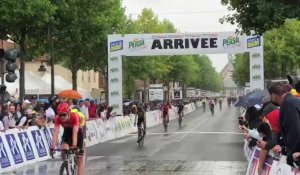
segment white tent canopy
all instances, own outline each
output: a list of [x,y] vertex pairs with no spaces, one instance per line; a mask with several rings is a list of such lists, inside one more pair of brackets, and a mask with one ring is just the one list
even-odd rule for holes
[[[47,73],[41,73],[40,76],[36,74],[31,71],[25,71],[25,94],[34,94],[38,95],[47,94],[51,94],[51,75]],[[57,93],[61,91],[62,90],[68,89],[72,89],[72,84],[60,76],[55,76],[55,93]],[[4,82],[7,87],[7,91],[12,95],[17,95],[19,92],[19,79],[18,79],[13,83]],[[91,98],[91,96],[90,91],[88,91],[82,88],[78,87],[78,91],[82,94],[83,98]],[[17,77],[19,77],[19,73],[20,72],[16,71]]]

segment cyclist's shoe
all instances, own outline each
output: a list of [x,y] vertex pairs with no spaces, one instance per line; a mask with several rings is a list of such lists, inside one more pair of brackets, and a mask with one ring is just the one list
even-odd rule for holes
[[138,138],[137,141],[138,144],[140,142],[140,138]]

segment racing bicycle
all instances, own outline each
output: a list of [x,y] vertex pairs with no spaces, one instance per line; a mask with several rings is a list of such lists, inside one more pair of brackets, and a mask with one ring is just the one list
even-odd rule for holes
[[140,127],[138,127],[138,143],[140,147],[142,147],[144,143],[145,133],[144,123],[141,123]]

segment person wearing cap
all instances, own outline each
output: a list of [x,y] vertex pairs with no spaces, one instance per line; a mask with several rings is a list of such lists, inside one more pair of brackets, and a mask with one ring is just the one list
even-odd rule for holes
[[43,127],[45,127],[47,123],[47,118],[46,120],[45,112],[43,108],[41,108],[36,112],[34,124],[40,128]]
[[89,113],[87,105],[89,102],[88,100],[88,102],[86,101],[80,100],[79,102],[80,112],[82,112],[85,116],[87,121],[89,118]]
[[24,129],[28,127],[29,126],[33,126],[33,117],[34,111],[31,109],[27,109],[25,113],[25,115],[24,115],[16,122],[16,126],[19,128]]
[[55,116],[55,112],[53,108],[53,106],[54,105],[50,104],[49,105],[45,112],[46,118],[48,123],[52,123],[54,120]]
[[27,99],[25,99],[22,104],[22,110],[25,110],[23,112],[25,113],[29,106],[30,104],[31,106],[31,102]]
[[34,95],[32,96],[30,101],[32,106],[34,107],[32,108],[35,108],[37,104],[37,97]]

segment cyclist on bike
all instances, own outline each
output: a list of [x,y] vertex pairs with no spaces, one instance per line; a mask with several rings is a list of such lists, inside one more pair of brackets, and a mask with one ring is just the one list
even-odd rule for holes
[[171,109],[169,102],[166,103],[162,106],[163,118],[166,118],[167,123],[169,123],[169,114],[168,116],[169,112],[170,107]]
[[[83,151],[83,133],[81,128],[80,127],[81,123],[80,122],[80,116],[76,113],[71,111],[68,104],[64,102],[57,107],[57,111],[58,115],[55,118],[55,126],[53,136],[52,144],[50,150],[50,154],[53,155],[54,153],[55,146],[57,142],[60,128],[61,125],[64,129],[64,131],[62,137],[61,149],[69,150],[70,149],[77,150],[78,152],[78,160],[77,164],[78,168],[78,175],[83,175],[84,173],[83,160],[84,149]],[[61,154],[64,160],[65,154],[66,153],[62,151]]]
[[203,112],[205,112],[206,106],[206,99],[204,98],[203,97],[202,102]]
[[219,101],[220,110],[222,110],[222,98],[220,98]]
[[209,102],[209,107],[212,115],[214,115],[214,110],[215,104],[213,99],[212,98]]
[[180,102],[177,107],[178,107],[178,116],[179,116],[183,117],[183,113],[184,105],[183,106],[182,102]]
[[[137,143],[139,143],[140,139],[142,139],[141,135],[141,131],[140,131],[142,123],[144,126],[144,131],[143,136],[147,135],[146,134],[146,117],[145,112],[142,108],[141,106],[137,106],[136,108],[136,112],[134,125],[135,127],[137,124],[138,129],[138,138]],[[137,123],[136,122],[137,120]]]

